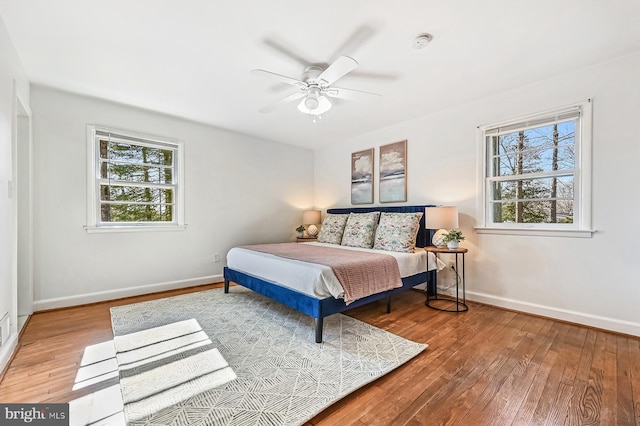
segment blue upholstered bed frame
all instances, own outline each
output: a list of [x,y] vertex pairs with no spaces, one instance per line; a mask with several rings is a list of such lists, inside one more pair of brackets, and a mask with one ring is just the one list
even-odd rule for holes
[[[229,285],[231,281],[243,286],[312,317],[316,319],[315,338],[317,343],[322,343],[323,321],[324,317],[366,304],[378,300],[387,299],[387,312],[390,312],[390,303],[391,295],[405,290],[422,283],[427,283],[429,294],[435,294],[436,276],[435,271],[424,272],[402,279],[403,283],[402,287],[368,296],[346,305],[343,299],[338,299],[331,297],[319,299],[297,291],[257,277],[225,267],[224,272],[224,292],[229,293]],[[343,214],[352,212],[361,213],[376,211],[387,212],[424,212],[425,207],[430,207],[430,204],[420,206],[384,206],[349,208],[340,208],[328,209],[327,213]],[[424,247],[430,245],[434,230],[425,229],[423,216],[417,238],[417,247]]]

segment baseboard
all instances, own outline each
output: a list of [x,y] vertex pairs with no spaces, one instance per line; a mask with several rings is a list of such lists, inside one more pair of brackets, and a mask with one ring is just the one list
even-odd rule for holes
[[0,350],[0,383],[4,377],[5,371],[14,354],[18,344],[18,336],[14,332],[2,346]]
[[40,300],[34,301],[33,306],[34,312],[80,305],[105,301],[146,294],[207,284],[223,281],[223,275],[208,276],[162,283],[97,292],[58,298]]
[[640,336],[640,323],[636,323],[632,322],[567,310],[510,299],[466,290],[466,299],[490,305],[560,320],[616,332],[634,336]]

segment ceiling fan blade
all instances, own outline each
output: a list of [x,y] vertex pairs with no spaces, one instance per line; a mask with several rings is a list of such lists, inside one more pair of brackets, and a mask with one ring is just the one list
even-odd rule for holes
[[338,58],[341,55],[354,55],[375,33],[374,29],[368,25],[362,25],[354,31],[336,51],[330,57],[331,61]]
[[354,59],[350,57],[346,56],[341,56],[326,69],[320,75],[317,79],[320,84],[326,86],[330,85],[354,69],[358,66],[358,62]]
[[307,88],[307,84],[306,83],[296,79],[261,69],[255,69],[250,71],[251,74],[254,75],[265,77],[276,80],[280,82],[288,84],[293,85],[303,90]]
[[288,57],[293,59],[297,62],[306,67],[311,65],[312,63],[304,58],[299,54],[292,49],[285,46],[279,42],[271,38],[268,38],[263,40],[264,43],[278,52]]
[[329,96],[329,97],[342,99],[364,101],[369,100],[378,99],[382,97],[382,95],[374,93],[361,91],[350,89],[339,88],[335,87],[332,87],[322,92]]
[[267,113],[270,112],[279,106],[283,104],[291,102],[301,98],[305,96],[306,94],[302,92],[299,92],[292,94],[272,104],[267,106],[260,109],[259,112],[263,113]]
[[398,75],[391,74],[387,73],[365,72],[359,71],[354,71],[349,74],[349,77],[358,78],[362,78],[374,80],[381,80],[394,81],[399,79]]

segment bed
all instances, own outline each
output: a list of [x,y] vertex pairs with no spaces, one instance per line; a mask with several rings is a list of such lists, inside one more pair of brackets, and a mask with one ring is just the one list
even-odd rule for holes
[[[227,260],[228,266],[224,268],[224,292],[228,294],[230,281],[243,286],[312,317],[315,319],[315,341],[321,344],[322,338],[324,317],[379,300],[386,299],[387,313],[391,308],[391,296],[420,284],[426,283],[428,294],[435,294],[436,276],[436,268],[426,268],[429,263],[428,254],[421,250],[416,250],[416,257],[425,256],[425,265],[416,269],[415,265],[408,267],[403,267],[399,255],[397,258],[400,268],[404,268],[401,286],[392,289],[362,297],[347,304],[343,298],[337,298],[334,290],[328,290],[330,294],[303,288],[295,283],[287,283],[283,286],[283,282],[277,275],[269,275],[265,271],[282,269],[278,267],[268,267],[265,255],[252,253],[250,258],[241,261],[238,253],[242,251],[235,248],[228,253]],[[410,206],[342,208],[328,209],[327,213],[335,214],[366,213],[378,211],[392,213],[407,213],[424,212],[426,205]],[[424,247],[430,245],[433,230],[425,229],[424,220],[422,216],[416,239],[416,247]],[[295,281],[295,273],[287,274],[293,276]],[[301,243],[305,244],[322,244],[320,243]],[[409,259],[408,263],[417,263]],[[277,262],[282,259],[272,259]]]

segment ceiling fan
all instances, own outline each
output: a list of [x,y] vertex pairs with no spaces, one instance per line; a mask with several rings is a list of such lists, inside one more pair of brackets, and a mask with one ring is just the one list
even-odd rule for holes
[[364,100],[380,98],[379,94],[343,88],[333,87],[332,84],[356,68],[358,64],[356,60],[348,56],[341,56],[326,69],[320,65],[311,65],[306,67],[302,79],[296,79],[261,69],[252,70],[251,74],[269,78],[297,87],[299,91],[259,110],[263,113],[268,113],[281,105],[301,99],[298,108],[301,112],[312,115],[315,123],[317,117],[331,109],[332,104],[329,98],[352,100]]

